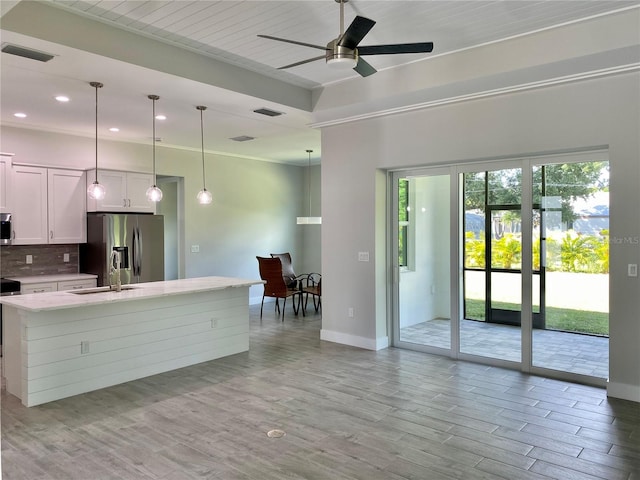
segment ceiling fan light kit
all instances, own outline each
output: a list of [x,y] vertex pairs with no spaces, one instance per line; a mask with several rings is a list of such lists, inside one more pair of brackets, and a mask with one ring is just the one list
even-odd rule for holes
[[286,69],[312,62],[324,58],[329,67],[342,70],[352,67],[361,77],[366,77],[378,71],[363,59],[362,55],[380,55],[418,53],[430,53],[433,49],[433,42],[428,42],[376,45],[359,47],[359,44],[377,22],[364,17],[356,16],[345,32],[344,25],[344,5],[349,0],[335,0],[340,6],[340,33],[338,37],[328,43],[326,47],[293,40],[286,39],[268,35],[257,35],[260,37],[282,42],[304,46],[326,51],[324,55],[311,58],[280,67],[277,69]]

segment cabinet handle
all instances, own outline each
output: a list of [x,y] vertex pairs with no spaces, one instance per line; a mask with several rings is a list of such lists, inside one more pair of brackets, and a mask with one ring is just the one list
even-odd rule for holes
[[37,289],[32,291],[34,292],[32,293],[42,293],[46,291],[45,289]]
[[53,239],[54,237],[53,231],[50,231],[50,239]]
[[131,201],[132,200],[128,199],[128,207],[132,206],[131,205]]
[[123,207],[126,207],[127,205],[127,199],[123,199]]
[[15,230],[13,230],[12,233],[12,239],[15,239],[16,237]]

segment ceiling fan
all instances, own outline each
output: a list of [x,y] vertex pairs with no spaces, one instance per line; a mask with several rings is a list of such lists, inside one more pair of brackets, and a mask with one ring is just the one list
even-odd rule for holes
[[433,49],[433,42],[427,42],[364,46],[358,45],[375,24],[373,20],[357,15],[345,32],[344,27],[344,4],[350,0],[335,0],[340,6],[340,35],[335,39],[329,42],[326,47],[267,35],[256,35],[259,37],[324,50],[325,54],[280,67],[277,69],[285,69],[312,62],[324,58],[329,66],[340,68],[352,68],[364,78],[378,71],[361,57],[367,55],[403,54],[408,53],[430,53]]

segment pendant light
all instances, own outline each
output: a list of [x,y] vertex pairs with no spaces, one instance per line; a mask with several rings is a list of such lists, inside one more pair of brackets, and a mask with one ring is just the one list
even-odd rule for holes
[[197,197],[198,202],[203,205],[210,204],[212,201],[212,194],[206,189],[205,178],[205,163],[204,150],[204,146],[203,119],[203,111],[208,108],[205,106],[196,106],[196,109],[200,111],[201,140],[202,167],[203,188],[198,192]]
[[90,82],[89,85],[95,88],[95,111],[96,109],[95,118],[95,181],[88,187],[87,192],[90,198],[97,200],[103,199],[107,193],[105,187],[98,182],[98,89],[103,87],[103,84],[98,82]]
[[322,222],[321,217],[314,217],[310,216],[311,214],[311,169],[310,171],[311,162],[310,157],[313,150],[305,150],[308,154],[308,168],[307,172],[308,182],[308,191],[309,199],[308,216],[304,217],[297,217],[297,224],[321,224]]
[[155,122],[156,118],[155,113],[155,103],[160,97],[156,95],[148,95],[148,99],[152,100],[153,108],[153,130],[152,134],[153,156],[153,178],[154,184],[146,190],[146,195],[147,199],[152,202],[158,202],[162,200],[163,194],[161,189],[156,186],[156,158],[155,145],[156,141],[155,126]]

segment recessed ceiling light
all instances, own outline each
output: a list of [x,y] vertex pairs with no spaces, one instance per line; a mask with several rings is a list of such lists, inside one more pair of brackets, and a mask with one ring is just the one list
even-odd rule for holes
[[120,129],[116,127],[113,127],[109,128],[109,131],[114,132],[119,132],[120,130]]
[[166,120],[167,117],[164,115],[161,114],[154,117],[158,120]]
[[62,103],[71,101],[70,100],[69,97],[63,95],[59,95],[54,98],[59,102],[63,102]]
[[20,118],[25,118],[28,116],[24,113],[18,112],[19,113],[15,113],[14,116]]

